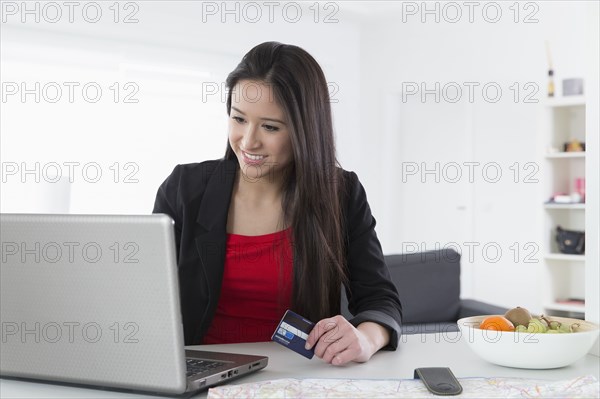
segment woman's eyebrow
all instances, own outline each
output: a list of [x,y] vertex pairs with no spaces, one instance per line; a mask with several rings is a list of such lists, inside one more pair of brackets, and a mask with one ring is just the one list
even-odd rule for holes
[[[274,118],[262,117],[258,119],[260,119],[266,121],[271,121],[283,124],[284,126],[285,124],[285,122],[281,120]],[[231,106],[232,109],[239,113],[243,115],[247,115],[245,113],[238,108],[234,106]]]
[[277,122],[278,123],[285,125],[285,122],[282,121],[278,119],[272,118],[260,118],[261,120]]

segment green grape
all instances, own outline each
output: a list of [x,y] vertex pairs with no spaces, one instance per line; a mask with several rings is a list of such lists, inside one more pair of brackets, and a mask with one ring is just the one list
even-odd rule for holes
[[534,318],[535,319],[531,319],[528,325],[527,331],[530,333],[545,333],[549,330],[548,329],[547,323],[540,319]]
[[550,329],[546,332],[549,334],[560,334],[560,332],[556,329]]
[[559,327],[559,332],[564,333],[570,333],[571,331],[570,326],[566,324],[561,324]]
[[515,328],[515,332],[525,333],[528,332],[528,327],[527,327],[523,325],[519,325]]
[[561,325],[561,323],[557,321],[551,321],[549,324],[550,331],[551,330],[558,330]]

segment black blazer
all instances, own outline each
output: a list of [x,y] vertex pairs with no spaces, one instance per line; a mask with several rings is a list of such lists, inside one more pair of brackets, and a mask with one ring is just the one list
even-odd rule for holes
[[[221,159],[198,163],[177,165],[158,190],[153,212],[168,214],[175,222],[175,230],[181,305],[185,341],[186,345],[200,344],[214,316],[219,298],[222,281],[226,246],[226,229],[228,213],[234,180],[238,166],[237,161]],[[399,340],[402,309],[396,288],[391,281],[379,241],[374,229],[376,223],[371,213],[364,188],[354,172],[343,171],[346,190],[344,213],[347,223],[346,239],[348,244],[347,257],[349,272],[349,286],[345,289],[349,300],[349,311],[356,316],[349,321],[356,326],[365,321],[373,321],[388,328],[391,334],[388,349],[396,349]]]

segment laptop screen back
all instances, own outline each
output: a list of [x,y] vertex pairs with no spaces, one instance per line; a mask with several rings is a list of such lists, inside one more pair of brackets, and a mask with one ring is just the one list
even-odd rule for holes
[[169,393],[182,393],[186,389],[185,365],[172,220],[167,215],[150,215],[146,216],[1,214],[0,218],[1,240],[1,258],[0,279],[2,340],[0,344],[0,373],[4,376],[34,378]]

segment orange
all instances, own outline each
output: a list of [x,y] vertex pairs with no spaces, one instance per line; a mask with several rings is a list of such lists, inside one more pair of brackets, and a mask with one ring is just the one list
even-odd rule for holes
[[479,328],[481,329],[501,331],[515,331],[515,328],[512,322],[502,316],[490,316],[481,321]]

